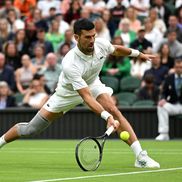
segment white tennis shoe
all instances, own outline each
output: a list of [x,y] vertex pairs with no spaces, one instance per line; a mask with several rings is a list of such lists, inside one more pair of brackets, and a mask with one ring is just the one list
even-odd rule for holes
[[160,164],[149,157],[146,151],[142,151],[138,156],[135,162],[135,167],[142,168],[160,168]]
[[169,134],[162,134],[158,135],[155,139],[155,140],[160,141],[168,141],[170,139]]

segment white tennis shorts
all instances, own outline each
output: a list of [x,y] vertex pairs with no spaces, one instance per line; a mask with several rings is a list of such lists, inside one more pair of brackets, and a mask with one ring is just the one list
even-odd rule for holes
[[[80,95],[77,94],[72,96],[66,96],[66,94],[60,95],[56,92],[55,92],[44,105],[43,108],[47,110],[48,111],[55,113],[63,112],[64,113],[72,109],[78,105],[84,103],[84,102]],[[91,92],[94,98],[97,98],[100,94],[107,93],[112,96],[113,92],[112,88],[105,86],[106,85],[100,82],[100,84],[97,83],[97,84],[89,86]]]

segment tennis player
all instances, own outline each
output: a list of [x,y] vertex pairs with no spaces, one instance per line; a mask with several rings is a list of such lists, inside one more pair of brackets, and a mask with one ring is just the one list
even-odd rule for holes
[[[135,167],[146,168],[160,168],[159,164],[148,156],[146,151],[143,150],[132,128],[126,118],[125,118],[114,104],[111,96],[113,92],[112,89],[102,84],[99,78],[99,74],[106,58],[110,54],[117,56],[127,56],[136,57],[144,61],[154,58],[153,55],[144,54],[136,50],[116,45],[112,45],[108,40],[96,38],[96,33],[94,25],[89,19],[79,19],[74,24],[74,37],[77,42],[77,46],[75,47],[67,53],[62,62],[62,72],[60,75],[57,87],[55,92],[29,123],[18,123],[7,131],[0,139],[0,147],[10,142],[22,137],[26,137],[38,134],[47,128],[52,122],[77,105],[83,103],[87,104],[90,109],[102,118],[107,121],[107,126],[114,126],[118,133],[122,131],[127,131],[130,133],[130,137],[126,143],[130,146],[136,157]],[[120,121],[120,125],[113,121],[116,120]]]

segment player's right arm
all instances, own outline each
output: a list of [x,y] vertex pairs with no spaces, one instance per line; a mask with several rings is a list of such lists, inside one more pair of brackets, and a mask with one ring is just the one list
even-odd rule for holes
[[[98,102],[97,101],[92,95],[88,87],[87,87],[77,90],[80,96],[82,97],[84,101],[88,106],[91,110],[100,116],[102,116],[101,113],[105,112],[105,111],[101,104]],[[106,119],[108,127],[112,125],[116,128],[118,127],[117,122],[116,124],[112,115],[111,115]]]

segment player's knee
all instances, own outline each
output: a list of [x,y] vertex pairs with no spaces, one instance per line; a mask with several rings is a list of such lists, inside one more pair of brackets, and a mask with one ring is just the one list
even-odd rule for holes
[[38,130],[29,123],[19,123],[16,125],[18,129],[18,132],[19,136],[24,137],[34,136],[35,135],[39,133]]

